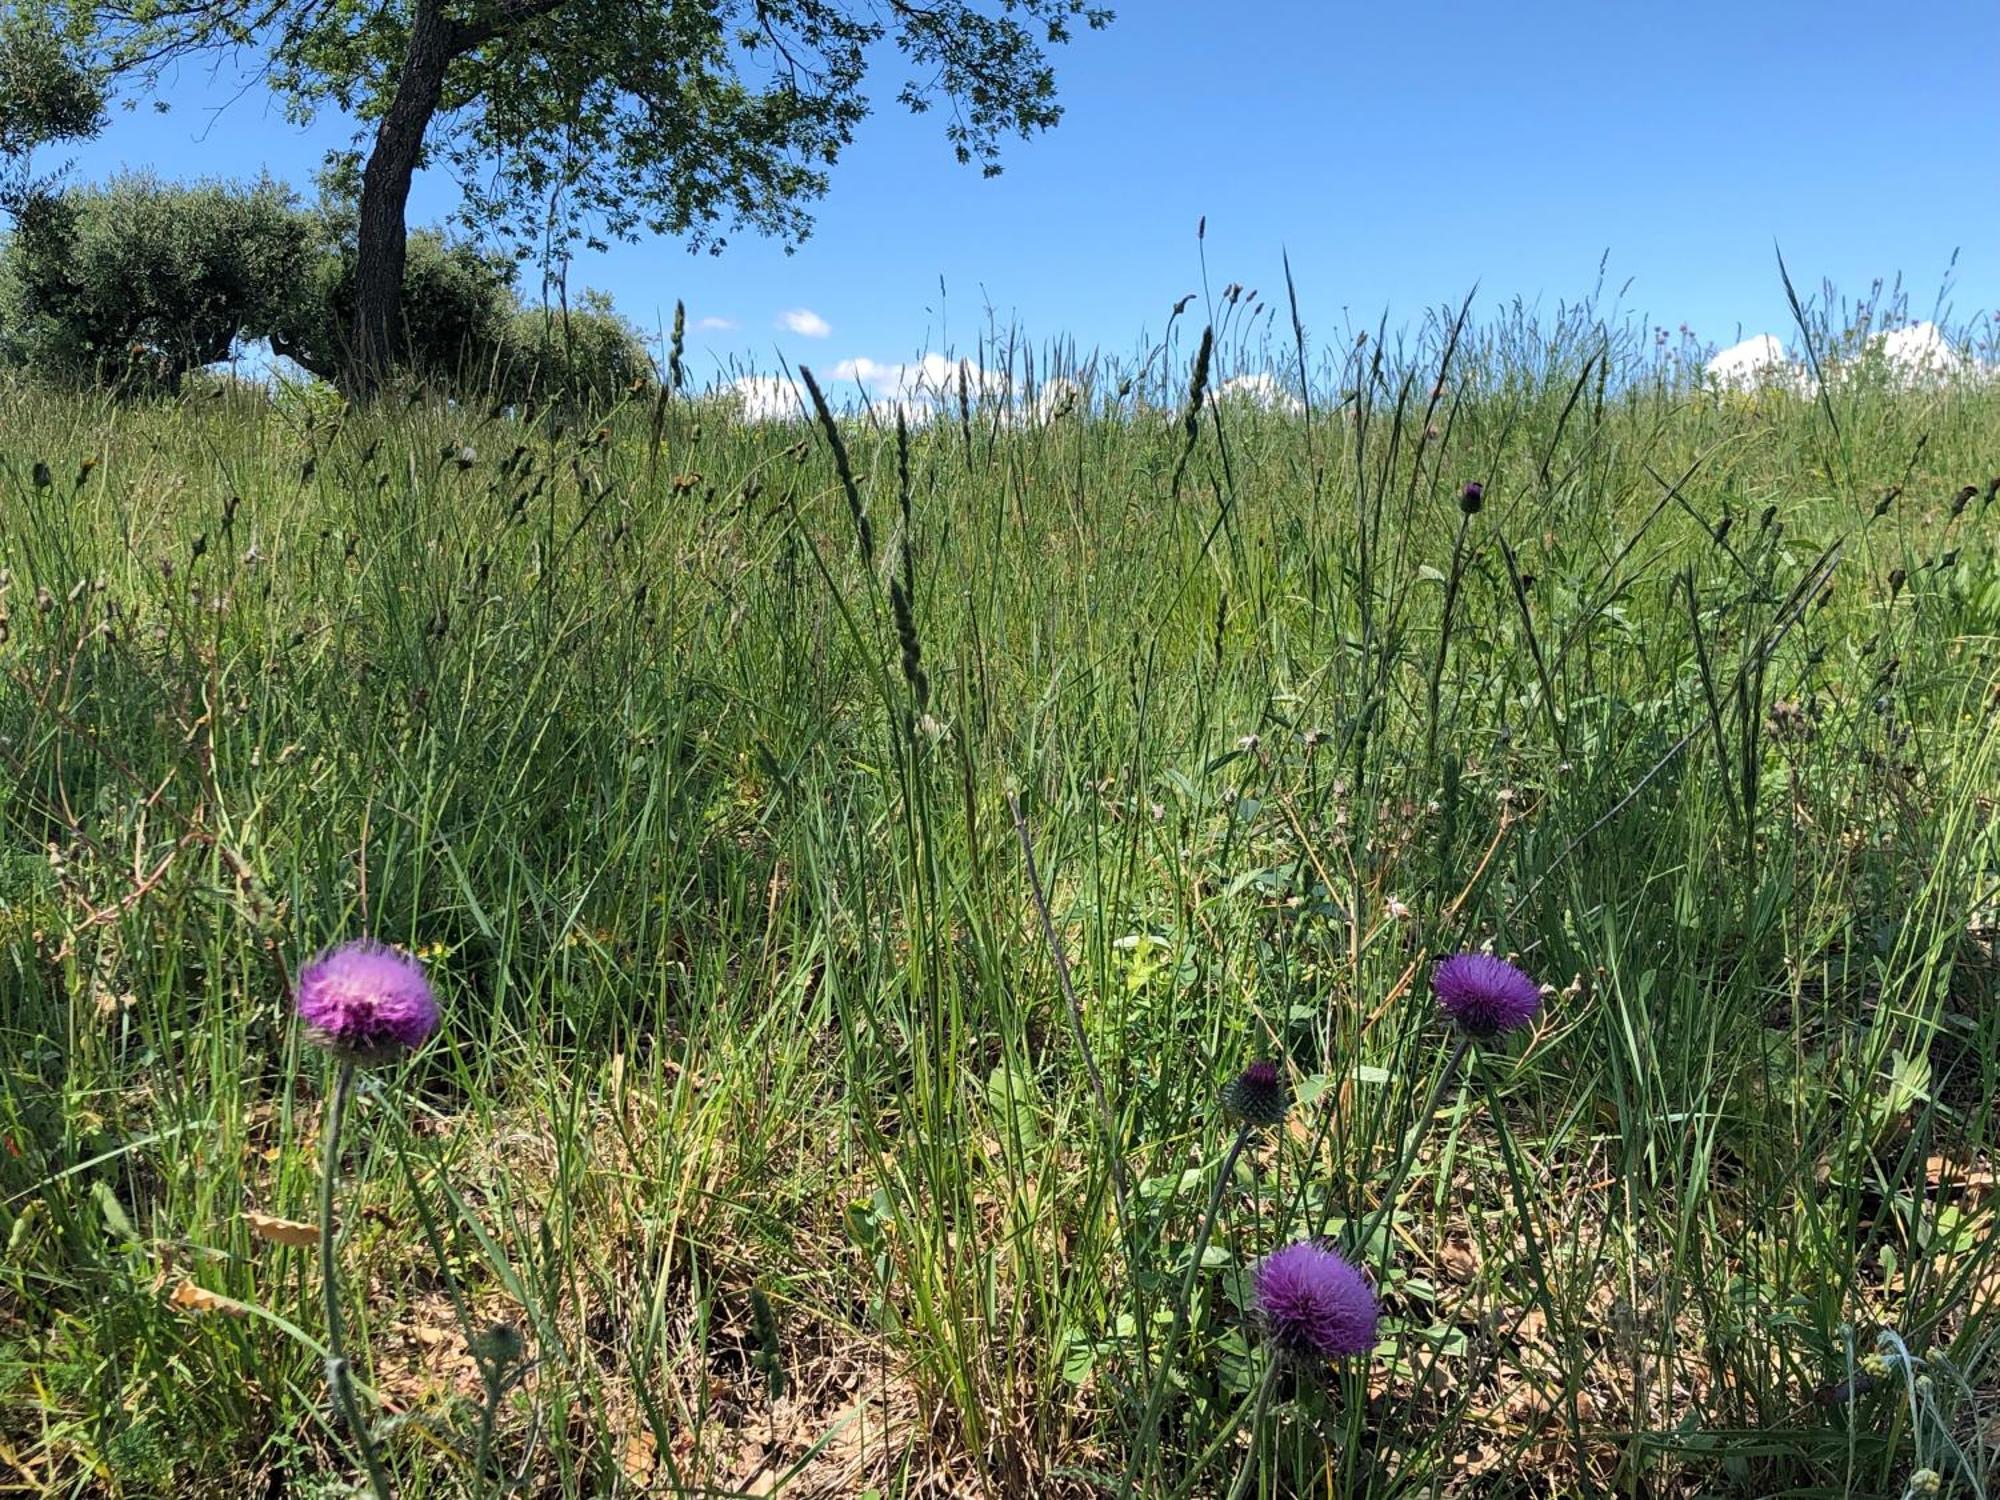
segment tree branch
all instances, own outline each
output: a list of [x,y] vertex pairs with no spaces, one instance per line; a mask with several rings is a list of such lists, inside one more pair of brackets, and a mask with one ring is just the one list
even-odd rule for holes
[[506,0],[493,13],[479,20],[454,23],[450,35],[450,51],[457,56],[476,49],[541,16],[559,10],[568,0]]

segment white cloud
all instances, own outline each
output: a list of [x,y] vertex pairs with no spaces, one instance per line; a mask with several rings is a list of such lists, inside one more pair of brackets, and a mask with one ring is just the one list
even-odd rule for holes
[[739,378],[722,388],[721,395],[737,404],[743,421],[755,423],[791,421],[802,415],[798,393],[788,380],[776,375],[753,375]]
[[1076,381],[1065,377],[1054,377],[1044,382],[1035,395],[1032,412],[1033,420],[1044,426],[1066,416],[1085,413],[1089,404],[1089,392]]
[[[832,381],[860,386],[866,405],[884,419],[892,419],[899,410],[909,422],[922,422],[934,418],[941,408],[955,409],[962,377],[968,394],[973,400],[1006,395],[1006,379],[967,359],[955,360],[930,352],[911,363],[883,363],[864,357],[845,358],[834,365],[829,373]],[[829,389],[829,399],[836,399],[836,393]]]
[[900,366],[886,366],[864,357],[841,359],[832,369],[831,375],[836,380],[857,382],[865,386],[878,379],[881,374],[900,369]]
[[1209,393],[1208,399],[1212,402],[1242,401],[1266,410],[1283,412],[1292,416],[1303,413],[1303,403],[1275,377],[1267,372],[1235,376],[1222,382]]
[[1807,379],[1803,367],[1793,364],[1780,340],[1774,334],[1762,333],[1719,352],[1708,361],[1705,370],[1714,382],[1726,389],[1746,390],[1766,385],[1800,386]]
[[737,321],[729,318],[711,315],[702,317],[696,322],[696,328],[701,331],[732,331],[738,327]]
[[1973,361],[1956,349],[1934,323],[1922,321],[1894,329],[1869,340],[1868,352],[1879,355],[1892,374],[1907,382],[1946,378],[1972,373]]
[[825,319],[811,309],[797,308],[780,313],[779,325],[800,336],[818,339],[828,337],[832,331],[831,326]]
[[[1872,367],[1880,370],[1891,382],[1907,385],[1991,376],[1994,368],[1954,345],[1934,323],[1921,321],[1867,337],[1857,357],[1823,358],[1823,373],[1830,383]],[[1761,387],[1784,387],[1805,394],[1813,389],[1811,369],[1802,361],[1791,358],[1776,335],[1763,333],[1718,352],[1704,367],[1711,381],[1724,389],[1746,390]]]

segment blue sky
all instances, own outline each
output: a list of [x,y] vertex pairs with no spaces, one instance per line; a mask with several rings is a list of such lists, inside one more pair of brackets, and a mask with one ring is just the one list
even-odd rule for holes
[[[967,348],[988,307],[1035,335],[1127,352],[1200,282],[1195,223],[1205,214],[1210,281],[1282,290],[1281,251],[1289,250],[1308,328],[1327,341],[1349,325],[1407,321],[1478,286],[1483,309],[1520,297],[1547,305],[1589,294],[1606,251],[1610,289],[1630,280],[1625,305],[1714,343],[1789,324],[1771,247],[1778,241],[1801,284],[1828,277],[1849,293],[1901,271],[1925,315],[1958,247],[1951,299],[1959,320],[2000,308],[2000,7],[1987,0],[1932,0],[1887,11],[1843,0],[1686,0],[1667,6],[1557,0],[1409,5],[1126,0],[1109,31],[1082,34],[1056,58],[1068,115],[1056,131],[1010,148],[1005,175],[989,181],[951,161],[937,114],[913,119],[892,102],[896,76],[872,80],[878,108],[837,170],[814,235],[795,255],[746,236],[716,259],[657,240],[578,257],[570,287],[602,287],[635,322],[650,328],[685,297],[691,318],[726,321],[691,336],[697,372],[735,354],[770,369],[779,354],[829,369],[839,359],[905,360],[926,349]],[[173,110],[118,112],[103,136],[74,154],[80,177],[141,165],[172,177],[275,175],[305,184],[324,151],[349,135],[338,119],[300,131],[257,89],[208,66],[182,66],[163,90]],[[421,181],[412,219],[440,219],[456,199],[449,180]],[[810,309],[815,337],[782,326],[782,313]]]

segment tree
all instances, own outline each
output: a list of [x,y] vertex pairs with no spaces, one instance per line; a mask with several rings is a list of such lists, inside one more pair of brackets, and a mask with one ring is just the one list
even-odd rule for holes
[[356,384],[366,388],[401,354],[407,203],[415,170],[431,162],[455,171],[469,222],[508,234],[520,255],[648,232],[686,238],[692,248],[718,249],[738,227],[799,240],[810,230],[809,208],[870,105],[862,87],[871,65],[893,47],[906,75],[896,97],[916,113],[943,105],[946,137],[959,160],[997,173],[1002,139],[1052,127],[1060,117],[1048,50],[1069,40],[1073,23],[1103,27],[1111,13],[1087,0],[484,0],[120,0],[93,6],[62,0],[93,19],[106,67],[142,76],[195,49],[231,49],[261,55],[271,83],[301,119],[333,106],[360,120],[370,135],[361,172],[354,311],[348,353]]
[[0,210],[17,219],[33,198],[47,187],[30,173],[30,159],[36,148],[59,141],[88,138],[97,131],[104,111],[102,87],[85,62],[75,37],[58,30],[51,16],[10,4],[0,9]]
[[[421,378],[458,386],[493,366],[515,306],[512,288],[515,262],[429,228],[409,232],[401,281],[405,312],[398,320],[400,362]],[[309,218],[316,254],[307,275],[273,321],[255,332],[269,335],[273,348],[322,378],[339,383],[347,378],[358,283],[358,220],[352,184],[331,173]]]
[[306,278],[311,258],[310,227],[286,190],[268,181],[243,189],[214,183],[183,187],[134,173],[85,190],[37,194],[20,215],[0,261],[0,315],[5,315],[11,356],[45,379],[68,385],[176,388],[186,372],[228,357],[241,336],[259,336],[280,318]]
[[[128,392],[176,388],[190,371],[229,358],[239,344],[260,339],[323,379],[338,379],[355,297],[355,207],[336,180],[310,209],[275,182],[167,184],[143,174],[125,174],[100,185],[35,195],[0,248],[0,363],[20,364],[44,381],[66,386],[108,386]],[[516,263],[431,228],[411,232],[406,273],[405,361],[412,374],[461,395],[514,403],[530,398],[597,408],[650,381],[653,372],[640,339],[604,298],[586,293],[576,311],[523,308],[514,293]]]

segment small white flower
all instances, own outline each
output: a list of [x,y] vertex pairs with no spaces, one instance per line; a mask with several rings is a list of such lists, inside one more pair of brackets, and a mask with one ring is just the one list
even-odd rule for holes
[[1393,920],[1401,921],[1409,919],[1411,915],[1411,908],[1398,897],[1390,896],[1385,903],[1385,912],[1387,917]]

